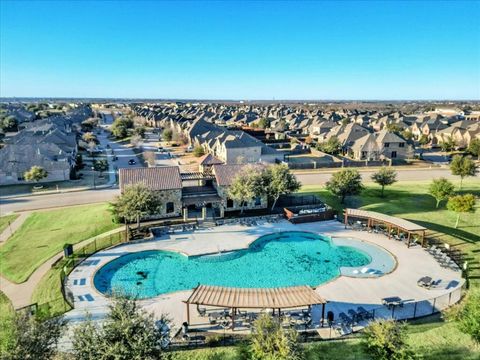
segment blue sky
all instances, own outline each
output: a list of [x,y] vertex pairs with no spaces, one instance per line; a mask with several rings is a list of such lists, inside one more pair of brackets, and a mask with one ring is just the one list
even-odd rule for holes
[[426,2],[339,2],[232,2],[129,2],[81,2],[1,1],[0,22],[0,96],[176,98],[223,99],[480,99],[480,1]]

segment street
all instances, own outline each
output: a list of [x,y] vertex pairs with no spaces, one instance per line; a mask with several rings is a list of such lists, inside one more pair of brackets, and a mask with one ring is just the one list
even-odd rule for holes
[[[4,215],[11,212],[15,212],[38,209],[59,207],[111,201],[119,194],[119,190],[115,188],[103,189],[61,193],[46,195],[33,195],[6,199],[0,198],[0,215]],[[401,181],[412,181],[431,180],[435,178],[443,177],[453,180],[458,180],[459,178],[450,174],[450,169],[422,169],[408,170],[402,169],[397,171],[397,179]],[[296,175],[303,185],[323,185],[330,177],[333,172],[298,174]],[[370,182],[370,176],[374,171],[371,170],[362,172],[363,179]]]

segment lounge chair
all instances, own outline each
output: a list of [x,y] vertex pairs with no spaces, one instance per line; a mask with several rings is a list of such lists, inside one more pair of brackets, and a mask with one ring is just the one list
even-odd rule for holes
[[347,315],[343,312],[342,311],[339,315],[340,320],[341,318],[342,324],[348,325],[347,326],[352,324],[353,322],[353,320]]
[[373,316],[372,312],[368,311],[364,308],[362,306],[358,306],[357,309],[357,315],[360,319],[358,320],[367,320],[371,318],[373,318]]
[[432,278],[428,276],[424,276],[417,281],[417,285],[421,287],[428,288],[430,288],[433,284],[433,280]]
[[350,309],[346,312],[351,316],[352,322],[356,323],[357,321],[358,323],[359,318],[358,314],[352,309]]

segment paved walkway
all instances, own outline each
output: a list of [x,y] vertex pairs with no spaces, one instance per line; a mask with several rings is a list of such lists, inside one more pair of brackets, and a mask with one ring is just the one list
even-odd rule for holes
[[29,216],[30,212],[25,212],[23,213],[22,213],[0,234],[0,244],[6,241],[24,222],[28,216]]
[[[334,313],[336,319],[340,313],[361,305],[368,310],[382,307],[381,298],[396,296],[408,301],[413,306],[405,306],[396,316],[409,316],[415,302],[420,302],[416,315],[432,312],[432,298],[442,295],[443,302],[438,301],[433,306],[442,309],[457,301],[460,291],[456,291],[456,296],[450,298],[449,293],[463,284],[460,273],[441,267],[435,259],[419,246],[408,248],[403,242],[387,239],[384,235],[344,229],[343,225],[335,221],[329,221],[294,225],[284,220],[277,223],[264,223],[254,227],[247,227],[239,225],[226,225],[204,230],[172,234],[155,240],[121,245],[98,253],[88,259],[92,261],[80,264],[69,276],[67,284],[75,299],[75,308],[67,313],[66,317],[72,324],[84,320],[87,310],[93,320],[102,320],[108,309],[109,299],[95,289],[92,280],[95,272],[107,262],[127,253],[145,250],[165,250],[178,252],[189,255],[210,254],[247,248],[252,241],[265,234],[282,231],[307,231],[331,236],[334,244],[343,245],[347,239],[354,239],[348,242],[349,246],[373,246],[378,246],[394,255],[397,261],[397,266],[392,272],[386,271],[383,276],[375,277],[349,274],[319,285],[315,290],[330,302],[326,308]],[[186,319],[186,308],[182,301],[186,300],[192,291],[186,290],[160,295],[150,299],[141,300],[139,304],[159,318],[164,312],[172,319],[174,327],[178,328]],[[440,285],[430,291],[417,285],[417,279],[427,275],[440,281]],[[382,268],[382,259],[367,266]],[[388,317],[390,312],[376,314]]]
[[[10,300],[14,308],[17,309],[31,304],[31,299],[34,291],[38,284],[41,280],[51,268],[54,263],[63,257],[63,252],[59,252],[44,263],[31,274],[27,281],[19,284],[10,281],[0,275],[0,289]],[[85,240],[74,245],[74,249],[80,248],[98,238],[102,238],[122,231],[124,227],[120,227],[99,235]]]

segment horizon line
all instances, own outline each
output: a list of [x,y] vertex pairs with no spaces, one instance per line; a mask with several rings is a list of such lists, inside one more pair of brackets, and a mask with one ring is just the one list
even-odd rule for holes
[[163,101],[195,101],[218,102],[254,102],[258,101],[263,102],[413,102],[417,101],[432,102],[480,102],[480,99],[473,99],[461,98],[457,99],[445,98],[442,99],[428,98],[380,99],[367,98],[363,99],[358,98],[346,99],[259,99],[244,99],[212,98],[173,98],[151,97],[113,97],[109,96],[103,97],[89,97],[85,96],[81,97],[71,96],[0,96],[0,100],[13,99],[51,99],[86,100],[140,100]]

